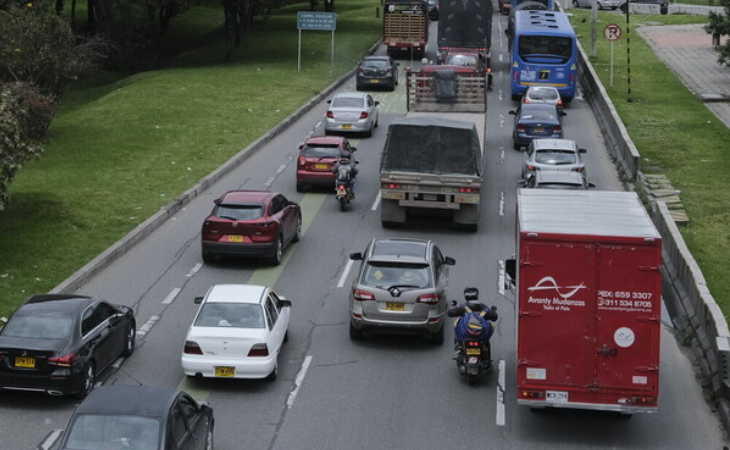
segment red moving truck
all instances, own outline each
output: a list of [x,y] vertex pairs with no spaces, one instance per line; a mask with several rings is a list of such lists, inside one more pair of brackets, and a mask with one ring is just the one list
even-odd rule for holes
[[661,238],[636,194],[631,192],[542,190],[538,189],[518,189],[517,201],[516,264],[508,264],[508,272],[516,271],[517,303],[517,350],[516,363],[518,404],[536,408],[552,407],[612,411],[627,414],[656,412],[658,407],[661,300]]

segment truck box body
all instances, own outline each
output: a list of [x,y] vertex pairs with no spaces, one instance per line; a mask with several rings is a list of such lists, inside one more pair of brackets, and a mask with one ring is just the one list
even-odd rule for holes
[[517,205],[516,285],[517,289],[517,403],[535,408],[545,407],[572,408],[613,411],[627,414],[658,411],[661,298],[661,238],[636,194],[626,192],[519,189]]
[[401,52],[411,52],[419,58],[423,56],[428,40],[428,29],[429,25],[428,6],[426,0],[385,0],[383,7],[383,43],[386,47],[388,54],[392,55]]
[[439,6],[438,38],[437,39],[439,52],[443,53],[452,50],[462,51],[470,49],[489,55],[491,46],[492,6],[491,0],[441,0]]

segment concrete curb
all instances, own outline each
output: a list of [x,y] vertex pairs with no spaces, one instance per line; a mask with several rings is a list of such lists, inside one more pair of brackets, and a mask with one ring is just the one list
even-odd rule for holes
[[[259,138],[240,151],[221,166],[135,228],[120,240],[107,249],[50,291],[50,293],[72,293],[94,276],[112,263],[153,232],[205,190],[239,166],[273,139],[346,82],[356,72],[354,68],[334,82],[324,90]],[[368,50],[367,54],[373,54],[382,43],[379,41]]]

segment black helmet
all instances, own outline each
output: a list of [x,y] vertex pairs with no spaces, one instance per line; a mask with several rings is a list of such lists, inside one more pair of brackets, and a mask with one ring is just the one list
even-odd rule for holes
[[464,297],[467,302],[473,301],[477,301],[479,296],[479,292],[478,288],[471,286],[464,288]]

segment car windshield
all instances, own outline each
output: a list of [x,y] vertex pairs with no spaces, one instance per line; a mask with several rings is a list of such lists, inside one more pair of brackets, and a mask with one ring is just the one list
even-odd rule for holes
[[338,97],[333,99],[331,103],[332,107],[357,108],[363,108],[363,98]]
[[238,221],[256,220],[262,217],[264,210],[263,205],[258,204],[240,205],[236,205],[222,204],[217,207],[214,213],[215,217],[223,219]]
[[428,267],[427,265],[398,265],[398,266],[369,263],[366,267],[362,279],[362,284],[373,287],[386,289],[392,286],[410,286],[416,288],[425,288],[431,286],[431,282]]
[[128,450],[159,450],[160,423],[157,419],[146,417],[122,415],[83,414],[77,416],[71,426],[64,449],[75,450],[123,449]]
[[262,309],[260,305],[256,304],[226,303],[204,303],[193,326],[202,327],[223,327],[246,328],[264,328],[264,318]]
[[376,68],[386,67],[389,65],[387,61],[383,60],[366,60],[362,62],[362,66],[367,67],[378,67]]
[[535,157],[535,162],[544,164],[561,165],[573,164],[577,163],[576,152],[555,150],[543,151],[537,150]]
[[303,156],[311,158],[340,158],[340,150],[339,146],[333,145],[323,145],[319,144],[315,146],[306,145],[303,150]]
[[1,332],[3,336],[10,337],[40,339],[63,339],[69,336],[72,325],[71,319],[61,317],[29,316],[20,315],[12,317],[10,321],[4,326]]

